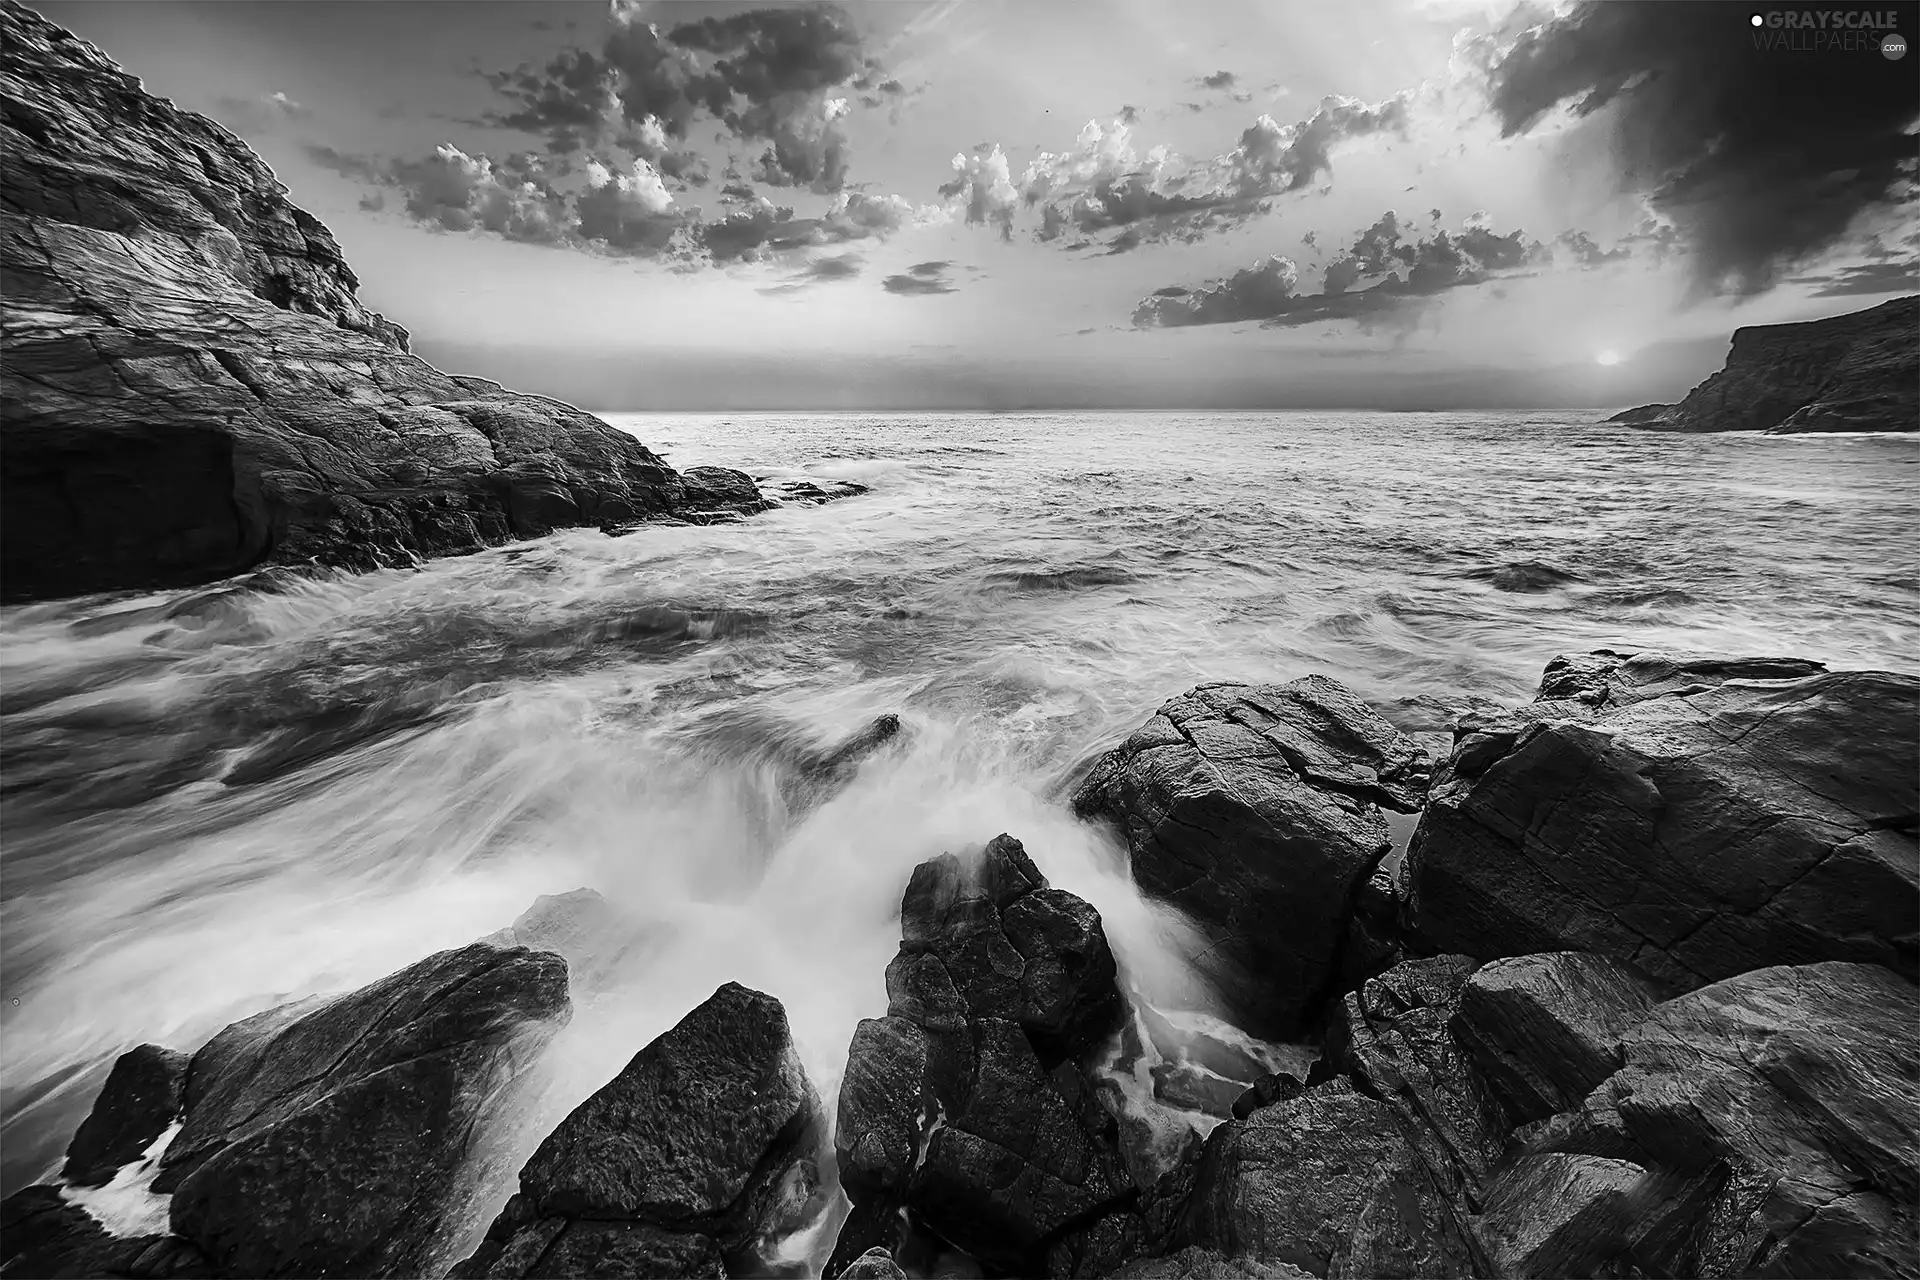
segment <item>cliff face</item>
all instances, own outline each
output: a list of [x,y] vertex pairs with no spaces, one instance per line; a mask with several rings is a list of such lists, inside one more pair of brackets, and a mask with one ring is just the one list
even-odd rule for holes
[[556,527],[658,518],[684,507],[717,505],[631,437],[566,404],[443,373],[407,353],[407,333],[357,301],[357,281],[325,226],[290,203],[264,162],[221,126],[147,94],[100,51],[9,0],[0,0],[0,331],[5,349],[0,394],[0,599],[21,600],[104,590],[189,585],[270,563],[370,568],[547,532]]
[[1614,416],[1610,421],[1672,431],[1920,431],[1920,296],[1908,296],[1860,312],[1806,323],[1741,328],[1735,332],[1725,368],[1699,385],[1679,404],[1642,406]]

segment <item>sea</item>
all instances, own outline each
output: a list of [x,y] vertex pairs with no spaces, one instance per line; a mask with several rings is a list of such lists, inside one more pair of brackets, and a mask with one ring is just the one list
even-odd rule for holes
[[[0,1193],[49,1176],[116,1054],[144,1040],[192,1050],[229,1022],[294,998],[349,989],[510,924],[539,895],[593,887],[647,939],[609,992],[580,995],[499,1148],[472,1232],[510,1191],[510,1171],[549,1127],[723,982],[737,981],[781,998],[811,1078],[831,1103],[856,1021],[882,1014],[902,888],[916,862],[1011,832],[1050,879],[1099,906],[1129,985],[1204,1019],[1214,1011],[1187,963],[1200,944],[1187,923],[1133,890],[1118,839],[1073,817],[1064,799],[1078,769],[1198,682],[1337,677],[1438,751],[1460,710],[1528,698],[1554,654],[1599,648],[1806,656],[1839,668],[1920,668],[1920,437],[1671,435],[1597,423],[1588,414],[1123,413],[607,415],[676,465],[731,464],[765,478],[854,480],[868,492],[820,506],[793,505],[735,524],[576,531],[408,569],[69,600],[0,611]],[[822,804],[795,806],[786,770],[888,712],[904,729]]]

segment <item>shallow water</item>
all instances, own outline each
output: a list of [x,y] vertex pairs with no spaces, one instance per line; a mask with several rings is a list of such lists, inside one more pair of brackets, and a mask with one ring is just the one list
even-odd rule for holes
[[[0,615],[0,775],[5,834],[0,935],[4,1190],[47,1174],[114,1054],[144,1039],[191,1049],[228,1021],[300,994],[348,988],[506,925],[538,895],[591,884],[649,927],[644,973],[582,1008],[554,1045],[539,1104],[503,1142],[518,1149],[723,981],[738,980],[784,1000],[814,1079],[831,1099],[855,1020],[881,1013],[900,890],[917,860],[1010,830],[1050,877],[1096,902],[1133,981],[1193,1006],[1180,924],[1136,899],[1111,839],[1070,819],[1057,798],[1063,779],[1171,695],[1203,679],[1281,680],[1319,670],[1349,682],[1409,729],[1438,730],[1470,699],[1524,699],[1554,652],[1609,646],[1806,655],[1834,665],[1912,667],[1920,636],[1920,441],[1911,438],[1671,436],[1589,424],[1570,416],[1085,414],[657,417],[619,419],[674,462],[860,480],[869,495],[725,526],[646,529],[619,539],[584,530],[402,573],[15,608]],[[827,744],[892,710],[909,730],[824,807],[796,816],[781,801],[782,767],[798,744]]]

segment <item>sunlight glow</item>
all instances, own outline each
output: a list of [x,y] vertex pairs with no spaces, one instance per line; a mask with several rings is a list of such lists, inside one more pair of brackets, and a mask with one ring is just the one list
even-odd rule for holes
[[1597,363],[1604,366],[1611,366],[1619,364],[1622,358],[1619,352],[1611,349],[1598,351],[1594,358]]

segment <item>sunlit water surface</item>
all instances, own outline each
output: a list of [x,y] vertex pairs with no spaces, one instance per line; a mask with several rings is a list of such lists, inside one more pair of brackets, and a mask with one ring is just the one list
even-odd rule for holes
[[[299,995],[349,988],[506,925],[540,893],[597,887],[647,930],[648,944],[620,990],[578,1004],[520,1125],[502,1139],[512,1157],[719,984],[734,979],[783,999],[814,1080],[831,1100],[855,1020],[881,1013],[901,887],[916,861],[1008,831],[1024,839],[1044,873],[1099,905],[1133,983],[1173,991],[1184,977],[1185,934],[1132,893],[1112,839],[1071,819],[1058,793],[1076,766],[1196,681],[1333,674],[1415,730],[1436,730],[1472,699],[1524,699],[1553,653],[1609,645],[1805,655],[1839,666],[1912,667],[1920,630],[1913,530],[1920,512],[1920,442],[1910,438],[1671,436],[1594,425],[1571,415],[920,415],[618,418],[673,462],[859,480],[869,495],[725,526],[652,528],[617,538],[586,530],[403,572],[297,583],[274,590],[89,599],[8,610],[0,621],[4,1036],[4,1190],[48,1174],[114,1054],[145,1039],[191,1049],[229,1021]],[[780,764],[795,743],[827,743],[892,710],[909,729],[824,807],[796,816],[780,800]],[[237,764],[265,759],[262,781],[229,786]]]

